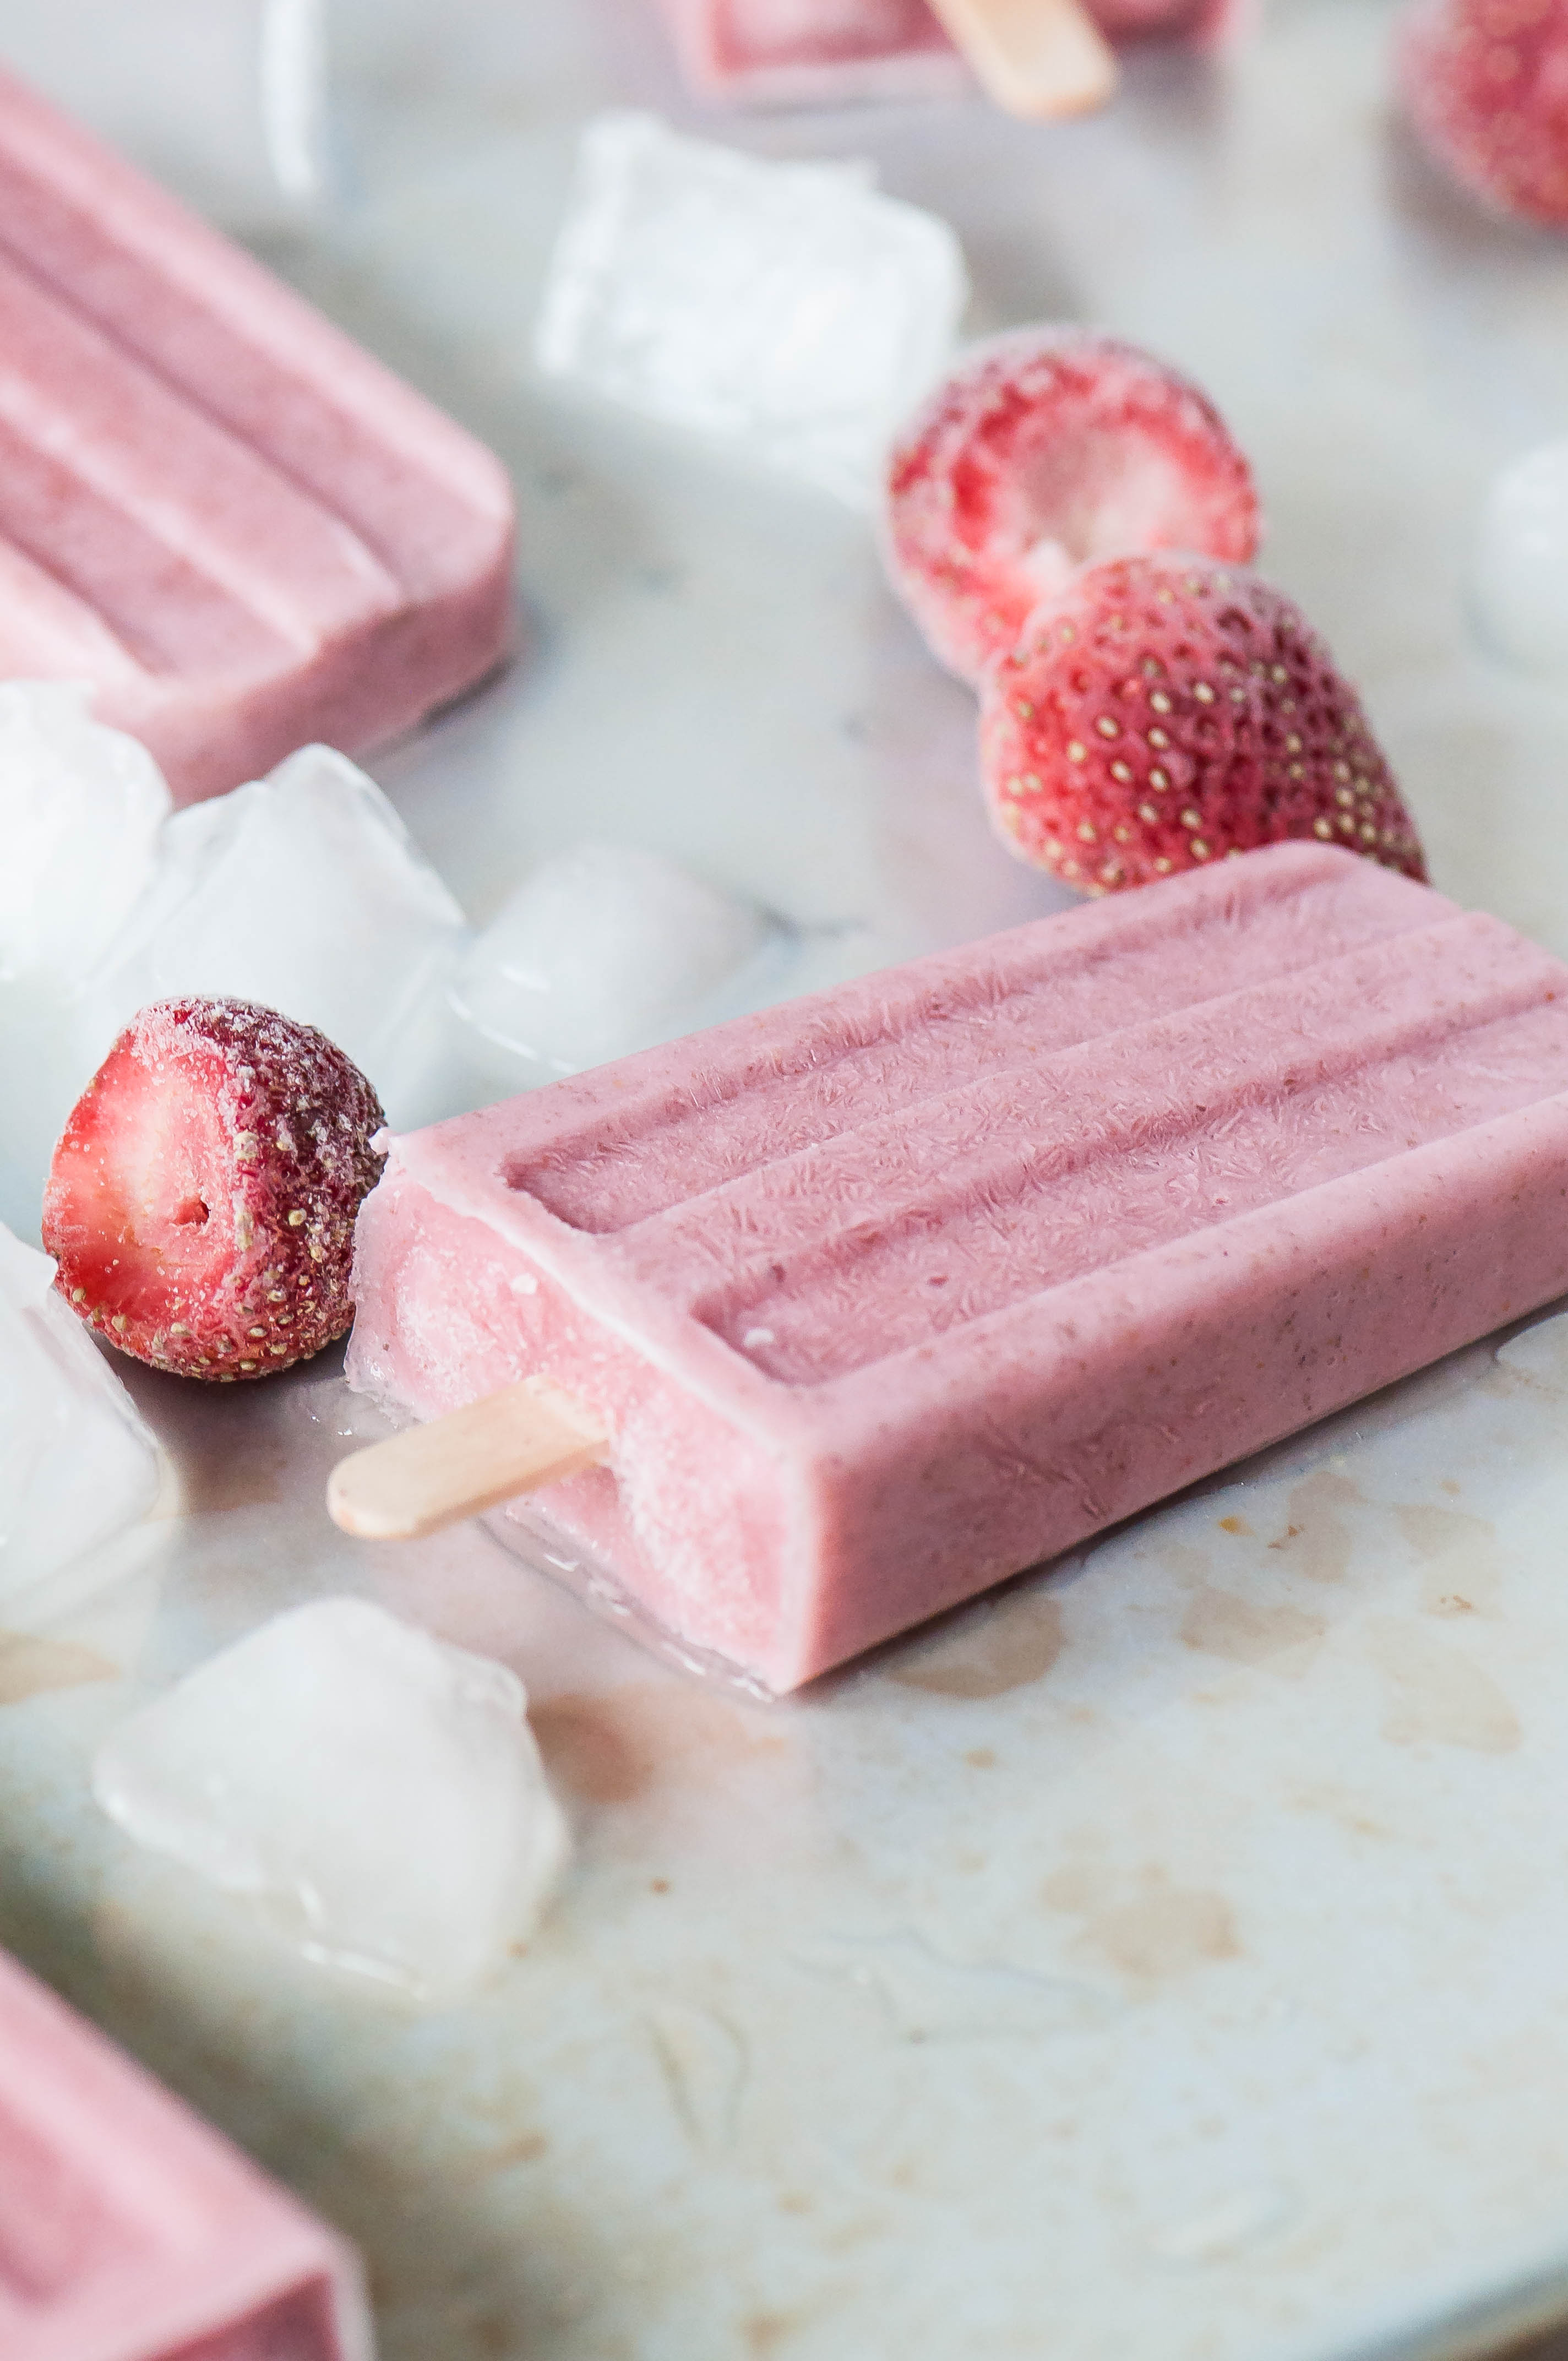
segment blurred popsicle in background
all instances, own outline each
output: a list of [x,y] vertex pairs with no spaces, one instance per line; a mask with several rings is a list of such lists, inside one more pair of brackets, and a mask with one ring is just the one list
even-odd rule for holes
[[1074,114],[1102,104],[1114,92],[1118,72],[1111,44],[1156,34],[1208,43],[1240,25],[1247,0],[663,0],[688,80],[704,95],[736,106],[807,106],[938,96],[961,91],[971,73],[997,104],[1012,113],[1040,119]]
[[0,2347],[8,2361],[372,2361],[371,2333],[354,2252],[6,1956],[0,1952]]
[[500,463],[274,279],[13,76],[0,77],[0,676],[85,680],[97,691],[97,716],[129,730],[154,752],[181,803],[234,787],[314,737],[353,752],[398,733],[492,669],[510,642],[512,503]]

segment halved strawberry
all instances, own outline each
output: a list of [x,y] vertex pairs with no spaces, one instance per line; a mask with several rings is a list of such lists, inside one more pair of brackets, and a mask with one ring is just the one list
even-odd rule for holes
[[1397,49],[1398,74],[1406,103],[1422,141],[1440,165],[1494,210],[1546,225],[1568,225],[1568,8],[1562,0],[1420,0],[1401,25]]
[[1157,553],[1086,568],[1055,607],[1037,614],[1019,647],[991,668],[981,687],[981,761],[992,816],[1011,849],[1091,894],[1131,886],[1261,844],[1309,836],[1342,844],[1420,879],[1426,871],[1416,831],[1356,697],[1298,608],[1255,575],[1193,558]]
[[71,1114],[54,1156],[44,1199],[43,1240],[59,1265],[56,1286],[104,1340],[162,1370],[225,1382],[270,1375],[316,1352],[348,1328],[353,1313],[348,1287],[356,1211],[380,1171],[370,1140],[384,1120],[373,1089],[349,1060],[317,1030],[245,1001],[186,998],[149,1005],[122,1033]]
[[890,574],[937,655],[963,678],[977,679],[986,662],[1015,645],[1034,609],[1061,592],[1078,566],[1142,550],[1177,547],[1245,564],[1256,551],[1259,507],[1247,462],[1206,395],[1160,361],[1113,338],[1074,327],[1046,326],[1014,331],[978,346],[928,401],[894,447],[889,466],[886,536]]

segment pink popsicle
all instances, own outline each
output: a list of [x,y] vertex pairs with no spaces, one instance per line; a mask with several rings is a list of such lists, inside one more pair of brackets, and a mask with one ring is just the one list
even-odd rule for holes
[[191,801],[254,777],[313,738],[356,752],[396,734],[493,668],[509,642],[512,501],[499,462],[256,264],[15,80],[0,71],[0,677],[70,677],[94,685],[98,716],[142,738],[160,760],[178,801]]
[[685,75],[695,89],[709,97],[741,105],[789,107],[949,95],[965,90],[970,80],[962,60],[924,0],[663,0]]
[[[826,105],[950,95],[968,86],[968,71],[925,0],[663,0],[687,79],[697,92],[728,104],[765,107]],[[1252,0],[1086,0],[1087,12],[1112,41],[1163,33],[1210,42],[1232,29]]]
[[785,1689],[1568,1290],[1568,970],[1499,923],[1335,848],[1290,842],[1105,901],[667,1046],[398,1140],[358,1221],[352,1382],[425,1419],[537,1372],[571,1395],[611,1437],[607,1464],[507,1508],[587,1572],[607,1570],[674,1632]]
[[350,2249],[10,1959],[0,1952],[0,2350],[8,2361],[371,2361],[372,2344],[356,2258]]

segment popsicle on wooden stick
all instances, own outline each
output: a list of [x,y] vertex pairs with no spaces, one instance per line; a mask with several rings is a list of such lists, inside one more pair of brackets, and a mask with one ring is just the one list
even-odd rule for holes
[[930,0],[934,11],[990,97],[1006,112],[1029,119],[1044,120],[1091,111],[1109,102],[1120,77],[1113,50],[1080,0]]
[[825,105],[958,94],[969,84],[964,62],[997,103],[1010,111],[1040,118],[1074,113],[1102,104],[1114,90],[1118,71],[1110,43],[1168,36],[1208,49],[1243,32],[1251,13],[1250,0],[663,0],[687,80],[701,95],[733,105],[769,107]]
[[5,1955],[0,1952],[0,2350],[8,2361],[372,2361],[372,2337],[354,2252]]
[[329,1483],[328,1506],[334,1521],[345,1531],[367,1539],[418,1539],[523,1493],[543,1489],[605,1462],[609,1436],[579,1406],[539,1378],[531,1378],[340,1461]]
[[730,104],[767,108],[907,100],[961,94],[970,85],[963,61],[925,0],[662,0],[687,81],[703,96]]
[[394,735],[492,669],[510,642],[512,501],[500,463],[263,269],[12,77],[0,71],[0,677],[69,678],[93,684],[98,717],[141,738],[157,755],[178,801],[190,801],[256,777],[312,739],[356,752]]
[[1422,884],[1325,844],[1281,843],[663,1047],[392,1143],[384,1176],[358,1215],[351,1381],[424,1420],[543,1376],[609,1441],[605,1466],[561,1478],[505,1513],[548,1539],[549,1556],[617,1581],[673,1632],[784,1690],[1568,1290],[1568,970],[1491,917],[1465,914]]

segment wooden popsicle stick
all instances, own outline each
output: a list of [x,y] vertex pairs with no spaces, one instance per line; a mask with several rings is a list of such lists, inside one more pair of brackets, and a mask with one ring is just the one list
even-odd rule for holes
[[1029,119],[1044,120],[1091,111],[1106,103],[1117,88],[1119,71],[1113,52],[1079,0],[930,0],[931,6],[989,96],[1006,112]]
[[601,1425],[574,1400],[541,1378],[530,1378],[424,1424],[414,1426],[341,1460],[328,1479],[327,1506],[334,1521],[346,1532],[367,1539],[413,1539],[428,1534],[522,1494],[603,1463],[609,1441]]

